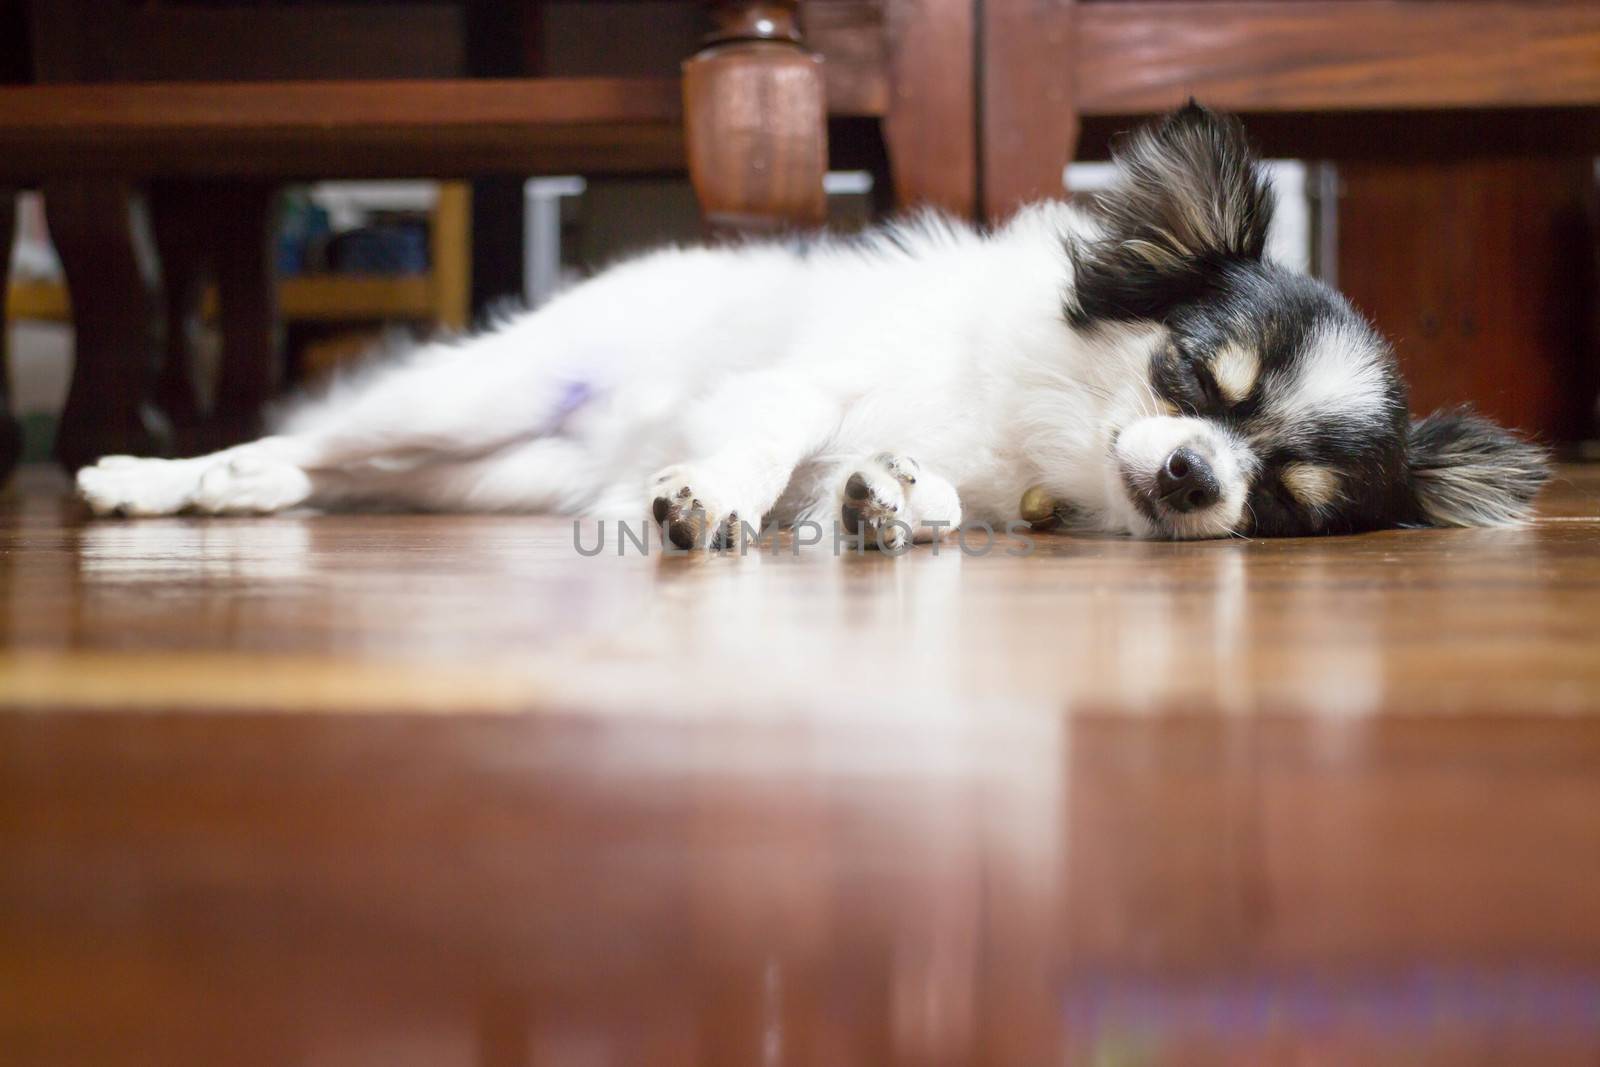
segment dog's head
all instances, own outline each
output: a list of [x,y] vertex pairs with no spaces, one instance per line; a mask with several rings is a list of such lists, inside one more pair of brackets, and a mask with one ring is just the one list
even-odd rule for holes
[[1522,520],[1548,471],[1544,451],[1463,408],[1412,420],[1405,387],[1389,345],[1333,289],[1263,258],[1273,199],[1238,121],[1192,104],[1130,137],[1116,152],[1117,180],[1095,202],[1096,232],[1067,241],[1074,276],[1065,301],[1066,316],[1079,330],[1154,323],[1158,339],[1136,410],[1121,413],[1109,436],[1108,476],[1114,521],[1144,536],[1307,535],[1406,525],[1493,526]]

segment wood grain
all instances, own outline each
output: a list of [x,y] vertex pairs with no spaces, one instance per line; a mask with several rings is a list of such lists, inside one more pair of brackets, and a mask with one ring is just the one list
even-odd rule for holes
[[890,105],[889,68],[892,58],[886,25],[898,0],[805,0],[801,13],[807,46],[824,57],[830,115],[882,117]]
[[1126,128],[1131,117],[1165,112],[1193,96],[1216,108],[1246,113],[1263,141],[1279,154],[1325,158],[1429,158],[1530,150],[1552,155],[1600,144],[1592,113],[1600,98],[1600,8],[1584,3],[1522,3],[1505,0],[1329,0],[1200,2],[1027,0],[991,0],[983,5],[982,66],[983,205],[990,219],[1002,218],[1029,199],[1057,192],[1062,165],[1071,156],[1085,117],[1112,116],[1085,147],[1103,156],[1107,129]]
[[1076,73],[1077,105],[1084,113],[1139,114],[1171,109],[1193,94],[1213,107],[1237,111],[1339,111],[1359,109],[1590,105],[1600,102],[1600,8],[1587,3],[1528,3],[1473,0],[1421,3],[1404,0],[1334,0],[1294,3],[1231,0],[1193,3],[1090,3],[1081,5],[1070,62]]
[[681,95],[676,79],[612,79],[455,79],[371,82],[179,83],[32,86],[0,89],[0,172],[34,176],[58,172],[242,174],[266,175],[369,173],[455,174],[571,168],[601,171],[682,168]]
[[1077,32],[1077,5],[1071,0],[987,0],[982,6],[982,58],[978,68],[982,87],[980,197],[986,218],[1002,220],[1028,201],[1061,194],[1064,167],[1074,157],[1079,130],[1078,65],[1082,45]]
[[1394,344],[1418,411],[1472,401],[1489,416],[1552,441],[1578,441],[1594,432],[1594,401],[1600,382],[1590,317],[1594,312],[1596,227],[1589,213],[1596,180],[1590,158],[1496,158],[1414,163],[1342,163],[1339,168],[1337,236],[1339,288]]
[[[1544,502],[1545,519],[1523,530],[1394,531],[1355,538],[1170,544],[1038,535],[1033,556],[963,555],[955,545],[896,559],[832,554],[828,546],[708,559],[615,554],[615,538],[600,557],[578,556],[571,522],[541,517],[291,516],[253,521],[183,519],[76,524],[76,506],[47,495],[24,495],[7,522],[0,585],[0,640],[19,668],[0,674],[0,700],[47,701],[52,686],[69,685],[67,703],[204,706],[208,690],[234,708],[268,685],[272,703],[316,708],[321,682],[342,677],[340,707],[406,708],[461,685],[479,710],[577,707],[637,713],[764,715],[822,706],[853,710],[866,690],[875,709],[929,715],[997,705],[1054,714],[1066,709],[1357,714],[1586,711],[1600,699],[1600,467],[1569,467]],[[896,639],[869,657],[860,652],[885,627]],[[161,656],[181,653],[181,667],[163,671]],[[890,674],[899,679],[889,694],[875,691]]]
[[890,93],[883,119],[883,132],[890,159],[897,205],[931,205],[959,217],[973,218],[977,209],[977,137],[975,55],[975,9],[969,0],[890,0],[886,5],[887,24],[886,57]]
[[[1501,107],[1486,109],[1438,111],[1398,110],[1351,112],[1255,112],[1242,115],[1252,142],[1257,144],[1265,157],[1423,164],[1502,157],[1536,157],[1571,160],[1574,156],[1600,154],[1600,108],[1533,109]],[[1084,120],[1079,155],[1086,159],[1106,159],[1113,139],[1132,125],[1128,116],[1086,116]]]
[[31,471],[0,519],[0,972],[0,1034],[8,1064],[571,1063],[871,1065],[1097,1063],[1172,1065],[1305,1062],[1581,1066],[1600,1054],[1592,1003],[1600,984],[1600,472],[1568,467],[1537,525],[1522,531],[1401,532],[1334,540],[1179,545],[1043,537],[1030,559],[917,551],[899,561],[771,551],[758,559],[577,557],[561,523],[516,518],[383,516],[85,524]]
[[823,180],[828,164],[827,133],[827,96],[823,60],[803,47],[798,27],[796,2],[721,2],[710,4],[719,26],[706,47],[683,63],[685,140],[690,174],[708,228],[715,232],[737,233],[819,225],[826,220],[827,208]]

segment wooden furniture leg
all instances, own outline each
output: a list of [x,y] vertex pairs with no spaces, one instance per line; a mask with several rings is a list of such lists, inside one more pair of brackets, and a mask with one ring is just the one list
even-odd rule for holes
[[143,197],[127,182],[110,179],[64,179],[48,182],[43,187],[52,238],[61,259],[72,300],[75,335],[75,359],[72,380],[55,443],[54,457],[71,470],[106,454],[155,452],[161,436],[153,410],[144,401],[161,339],[158,262]]
[[[0,316],[0,483],[7,479],[21,457],[23,441],[20,426],[10,406],[9,320]],[[0,300],[9,292],[9,277],[10,255],[15,233],[16,190],[0,186]]]
[[901,207],[931,204],[959,217],[973,218],[977,211],[978,157],[974,55],[975,5],[968,0],[889,0],[886,10],[889,98],[883,126],[896,202]]
[[1075,6],[1071,0],[986,0],[982,6],[982,129],[980,191],[984,217],[999,222],[1028,201],[1061,194],[1063,170],[1076,151],[1080,125],[1074,98],[1073,42]]
[[196,344],[201,326],[202,305],[210,273],[209,217],[204,209],[199,185],[189,182],[159,182],[149,192],[153,232],[160,260],[165,300],[165,346],[155,390],[156,402],[172,422],[179,455],[193,451],[187,439],[201,423],[203,407],[197,372],[198,360]]
[[[484,174],[473,178],[470,195],[473,206],[470,246],[470,318],[498,308],[508,297],[524,293],[524,178],[503,174]],[[527,78],[541,76],[542,51],[538,39],[544,24],[543,0],[512,0],[502,3],[473,3],[464,5],[467,73],[476,78]]]
[[704,49],[683,64],[685,137],[690,173],[709,227],[714,231],[761,231],[824,223],[827,214],[823,180],[827,165],[826,99],[821,60],[804,48],[796,17],[797,1],[759,2],[724,0],[710,4],[716,27]]
[[272,241],[275,186],[252,183],[230,183],[207,190],[216,207],[215,254],[222,342],[222,360],[209,426],[212,447],[221,447],[259,436],[264,408],[274,396],[282,375]]

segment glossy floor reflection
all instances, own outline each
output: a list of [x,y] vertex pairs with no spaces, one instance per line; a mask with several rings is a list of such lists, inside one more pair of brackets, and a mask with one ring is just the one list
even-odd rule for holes
[[1594,1064],[1600,1041],[1600,476],[1571,468],[1538,526],[1519,531],[1408,532],[1342,540],[1174,545],[1042,538],[1029,558],[921,551],[898,560],[781,549],[745,559],[579,556],[568,523],[512,518],[324,517],[83,525],[44,480],[11,498],[0,557],[0,991],[0,1060],[9,1063],[700,1065],[1061,1064]]
[[974,709],[1367,713],[1382,711],[1581,711],[1600,694],[1600,468],[1568,468],[1537,526],[1512,530],[1399,531],[1342,539],[1171,544],[1040,536],[1025,559],[1019,542],[1002,538],[987,555],[921,548],[902,558],[834,553],[830,543],[711,558],[646,556],[610,531],[605,552],[591,557],[595,531],[553,518],[416,516],[298,516],[253,520],[176,519],[83,524],[47,482],[13,500],[0,528],[0,634],[11,657],[0,694],[16,702],[212,707],[534,710],[540,708],[750,716],[859,712],[966,715]]

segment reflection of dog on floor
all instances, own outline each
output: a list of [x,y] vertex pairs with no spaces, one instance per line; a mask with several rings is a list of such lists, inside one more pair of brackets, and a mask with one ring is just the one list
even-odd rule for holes
[[934,215],[915,216],[858,237],[657,252],[612,268],[536,310],[475,338],[425,347],[300,409],[279,434],[210,456],[172,461],[109,457],[79,473],[79,491],[98,514],[263,513],[299,505],[561,512],[630,519],[651,515],[679,545],[726,545],[743,521],[835,520],[898,540],[929,523],[1017,520],[1024,491],[1037,486],[1085,526],[1149,537],[1313,534],[1400,525],[1491,525],[1521,520],[1547,472],[1543,452],[1465,410],[1411,420],[1391,349],[1333,290],[1262,258],[1273,202],[1238,123],[1192,104],[1123,143],[1116,182],[1088,208],[1040,202],[989,234]]

